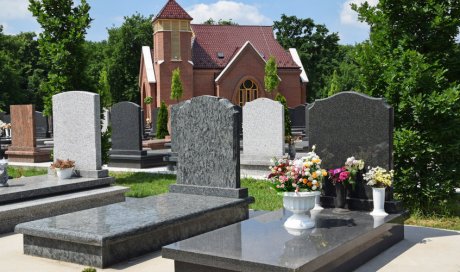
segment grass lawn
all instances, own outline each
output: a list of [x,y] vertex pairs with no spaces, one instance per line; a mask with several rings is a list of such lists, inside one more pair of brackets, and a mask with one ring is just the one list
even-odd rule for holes
[[[156,174],[146,173],[119,173],[111,172],[110,175],[116,178],[116,185],[130,187],[130,191],[125,194],[129,197],[144,197],[168,192],[169,185],[175,183],[175,175]],[[256,199],[255,203],[250,205],[250,208],[256,210],[276,210],[282,208],[282,197],[280,196],[266,184],[266,181],[249,178],[241,179],[241,186],[249,189],[249,194]],[[417,214],[412,214],[405,224],[454,230],[460,230],[460,210],[455,216],[448,217],[432,216],[421,216]],[[46,169],[8,167],[8,171],[9,175],[14,177],[40,175],[48,173]],[[460,206],[460,197],[459,204]]]

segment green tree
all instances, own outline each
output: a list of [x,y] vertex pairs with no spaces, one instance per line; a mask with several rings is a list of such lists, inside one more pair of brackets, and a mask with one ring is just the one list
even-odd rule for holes
[[287,16],[283,14],[280,21],[275,21],[274,24],[277,39],[285,49],[292,48],[296,48],[310,81],[308,88],[309,92],[308,100],[312,101],[317,98],[321,98],[325,95],[322,91],[326,85],[326,80],[332,73],[339,62],[336,57],[339,53],[339,46],[338,44],[339,38],[337,33],[329,33],[329,30],[323,25],[319,24],[315,24],[313,20],[309,18],[305,19],[298,18],[295,16]]
[[183,94],[183,90],[182,83],[180,77],[180,70],[181,69],[177,68],[173,70],[171,82],[171,94],[170,98],[173,99],[175,99],[178,103],[180,98],[181,99]]
[[107,83],[109,81],[108,76],[108,63],[106,55],[107,45],[107,41],[95,42],[89,41],[85,41],[84,46],[83,44],[84,57],[86,60],[86,64],[84,68],[83,74],[84,80],[82,89],[84,90],[95,91],[99,92],[101,85],[101,72],[105,70]]
[[152,45],[152,33],[151,16],[146,17],[138,13],[128,17],[124,17],[124,23],[119,27],[113,27],[108,29],[109,36],[106,49],[105,48],[106,56],[108,77],[113,100],[114,103],[125,101],[130,101],[140,104],[139,79],[139,71],[142,46]]
[[101,107],[102,109],[106,108],[108,109],[109,108],[113,105],[112,98],[110,90],[110,85],[108,81],[108,78],[107,71],[104,69],[100,71],[99,81],[98,84],[98,89],[97,89],[101,99]]
[[223,19],[220,19],[216,22],[213,18],[209,18],[209,19],[203,22],[203,24],[212,25],[238,25],[237,23],[232,21],[232,19],[227,20]]
[[277,72],[277,65],[275,57],[271,56],[266,63],[265,68],[265,74],[264,78],[265,88],[268,93],[270,93],[275,90],[278,86],[280,81]]
[[339,61],[339,65],[334,69],[332,75],[326,77],[325,84],[322,91],[323,97],[332,95],[339,92],[346,91],[354,90],[358,84],[357,77],[358,79],[358,68],[356,63],[354,60],[354,56],[356,52],[356,48],[354,46],[346,45],[339,45],[340,51],[337,57],[337,61]]
[[30,0],[29,9],[37,20],[43,30],[39,35],[38,44],[40,55],[40,60],[43,64],[47,72],[47,78],[40,85],[40,90],[44,97],[44,114],[50,115],[52,110],[51,100],[52,96],[61,92],[70,90],[79,89],[82,85],[83,79],[82,72],[85,65],[83,54],[83,45],[86,31],[90,24],[91,20],[89,13],[90,7],[85,0],[81,0],[80,5],[75,6],[72,0]]
[[156,136],[157,139],[163,139],[166,137],[165,136],[169,135],[167,126],[168,124],[168,112],[167,107],[164,101],[162,101],[158,113],[157,119]]
[[459,75],[454,75],[449,71],[457,69],[458,63],[452,63],[449,59],[458,59],[455,40],[460,26],[460,0],[444,1],[440,0],[422,1],[410,0],[402,2],[395,0],[380,0],[376,7],[371,7],[366,3],[360,6],[353,5],[353,9],[358,11],[360,19],[368,23],[371,27],[370,39],[357,47],[355,59],[359,71],[358,90],[374,96],[383,96],[395,109],[394,155],[395,169],[395,193],[404,200],[405,206],[413,210],[419,209],[424,213],[452,213],[451,205],[455,200],[455,188],[460,186],[458,174],[458,164],[453,158],[460,158],[460,92]]
[[275,98],[275,101],[277,101],[281,103],[283,105],[284,109],[284,114],[285,132],[285,137],[291,137],[292,135],[292,131],[291,126],[292,128],[292,123],[290,117],[289,109],[287,105],[287,102],[285,97],[279,93],[278,93]]

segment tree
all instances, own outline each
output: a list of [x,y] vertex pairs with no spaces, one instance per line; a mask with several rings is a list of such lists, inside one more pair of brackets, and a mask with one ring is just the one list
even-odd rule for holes
[[275,21],[274,24],[277,39],[285,49],[292,48],[297,48],[300,58],[310,80],[309,87],[309,95],[308,100],[312,101],[316,98],[320,98],[325,95],[320,91],[326,86],[326,80],[332,73],[338,64],[337,55],[339,52],[339,46],[338,44],[339,38],[337,33],[329,33],[329,30],[323,25],[319,24],[315,24],[313,20],[309,18],[305,19],[301,19],[294,16],[287,16],[283,14],[280,21]]
[[285,132],[285,137],[292,137],[291,122],[290,116],[289,109],[287,105],[287,102],[285,97],[279,93],[278,93],[275,98],[276,99],[274,100],[279,102],[283,105],[284,109],[284,114]]
[[138,13],[128,17],[124,17],[124,23],[119,27],[113,27],[108,29],[109,36],[106,49],[105,48],[106,55],[108,78],[114,103],[125,101],[130,101],[140,104],[139,79],[139,71],[142,46],[144,46],[152,44],[152,33],[151,16],[146,17]]
[[180,77],[180,70],[181,69],[177,68],[173,70],[171,82],[171,99],[175,99],[177,102],[178,104],[180,97],[181,99],[183,94],[183,90],[182,83]]
[[265,88],[268,93],[270,93],[278,87],[280,81],[277,72],[277,65],[275,57],[271,56],[267,62],[266,61],[265,70],[265,74],[264,78]]
[[100,96],[101,103],[101,107],[102,109],[106,108],[107,109],[111,107],[113,105],[112,98],[110,90],[110,85],[108,81],[108,77],[107,72],[104,68],[100,72],[99,80],[98,85],[98,93]]
[[40,85],[40,90],[43,94],[44,98],[44,115],[50,115],[52,111],[51,100],[52,96],[61,92],[70,90],[79,89],[82,85],[83,79],[82,72],[85,65],[83,55],[83,46],[86,30],[89,26],[91,21],[89,14],[90,7],[85,0],[81,0],[80,5],[74,6],[73,0],[30,0],[29,9],[37,20],[43,30],[39,35],[38,44],[40,55],[40,60],[47,71],[47,77]]
[[221,19],[220,19],[216,22],[213,18],[209,18],[209,19],[203,22],[203,24],[212,25],[238,25],[237,23],[232,21],[232,19],[227,20]]
[[158,113],[157,119],[156,138],[159,139],[163,139],[166,137],[165,136],[169,135],[167,126],[168,124],[168,111],[166,105],[164,101],[162,101]]
[[451,204],[455,203],[455,188],[460,187],[457,162],[451,158],[460,158],[460,92],[459,75],[454,75],[449,71],[458,69],[458,63],[452,63],[450,59],[458,59],[458,46],[455,41],[460,25],[460,0],[444,1],[440,0],[424,1],[409,0],[403,2],[396,0],[380,0],[376,7],[371,7],[366,3],[360,6],[353,5],[353,9],[358,11],[360,20],[368,23],[371,27],[370,39],[357,47],[355,58],[359,71],[358,90],[374,96],[383,96],[395,109],[394,153],[395,171],[395,179],[394,188],[396,195],[403,199],[406,207],[426,214],[433,213],[449,214],[453,211]]
[[358,79],[358,68],[356,63],[353,59],[357,49],[353,46],[345,45],[339,45],[339,53],[337,59],[340,63],[333,71],[332,75],[326,77],[325,81],[325,85],[321,91],[323,97],[332,95],[339,92],[346,91],[350,91],[355,89],[358,84],[357,77]]

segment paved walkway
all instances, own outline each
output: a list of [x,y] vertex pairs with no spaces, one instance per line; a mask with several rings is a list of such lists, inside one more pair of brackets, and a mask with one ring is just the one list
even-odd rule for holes
[[[357,272],[380,271],[404,271],[423,272],[425,271],[460,272],[460,232],[412,226],[405,226],[405,239],[382,253],[378,256],[356,270]],[[31,271],[38,272],[81,272],[85,266],[24,255],[22,253],[22,234],[9,234],[0,237],[0,271],[17,272]],[[98,271],[108,271],[113,272],[117,271],[136,272],[174,272],[174,265],[172,260],[161,258],[160,252],[155,252],[132,260],[119,264],[107,269],[98,269]]]

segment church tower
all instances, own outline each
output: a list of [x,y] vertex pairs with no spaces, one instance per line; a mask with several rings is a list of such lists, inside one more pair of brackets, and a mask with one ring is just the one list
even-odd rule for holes
[[191,51],[191,47],[192,33],[190,25],[192,18],[175,0],[169,0],[158,14],[153,18],[152,23],[154,33],[153,36],[154,68],[157,82],[156,89],[156,105],[160,105],[161,101],[165,101],[168,106],[177,102],[170,99],[172,70],[180,68],[181,79],[184,91],[181,101],[189,99],[193,97],[193,65]]

